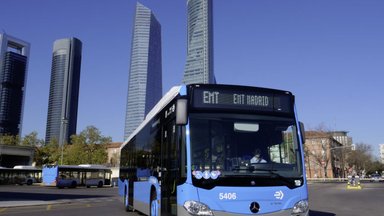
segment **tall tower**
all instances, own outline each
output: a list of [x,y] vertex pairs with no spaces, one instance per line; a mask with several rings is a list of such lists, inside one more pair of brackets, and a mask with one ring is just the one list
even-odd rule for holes
[[28,43],[3,33],[4,34],[0,34],[0,135],[21,135],[22,123],[22,119],[24,103],[25,88],[26,82],[28,61],[29,55],[30,44]]
[[59,39],[54,42],[53,51],[50,86],[48,110],[46,132],[46,143],[48,143],[54,139],[61,145],[70,141],[70,136],[76,133],[79,89],[80,76],[81,60],[82,44],[80,40],[76,38],[70,38],[66,39]]
[[161,43],[161,26],[160,24],[150,9],[139,3],[137,3],[136,8],[131,53],[130,71],[128,83],[128,89],[125,124],[124,139],[127,139],[128,137],[144,119],[146,114],[149,112],[162,96],[162,66]]
[[381,163],[384,164],[384,144],[379,144],[379,151],[380,157],[379,155]]
[[187,84],[196,83],[216,83],[215,76],[213,70],[213,18],[212,0],[188,0],[187,3],[188,12],[187,17],[188,17],[187,26],[187,57],[184,74],[183,83]]

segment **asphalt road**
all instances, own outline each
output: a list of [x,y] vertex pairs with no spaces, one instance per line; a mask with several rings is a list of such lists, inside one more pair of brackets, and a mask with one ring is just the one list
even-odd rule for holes
[[319,183],[309,184],[309,189],[310,216],[358,216],[362,215],[371,216],[384,216],[384,182],[376,182],[372,183],[362,183],[363,190],[350,190],[346,189],[346,184],[338,183]]
[[[5,215],[16,216],[20,215],[35,216],[92,216],[113,215],[115,216],[140,215],[136,213],[128,213],[123,210],[122,204],[122,200],[117,194],[117,188],[111,188],[107,187],[101,188],[89,188],[61,189],[37,186],[0,186],[0,216]],[[360,215],[379,216],[384,215],[384,182],[378,183],[365,183],[362,190],[346,190],[346,184],[336,183],[314,183],[309,185],[310,216],[356,216]],[[17,203],[32,203],[32,206],[27,206],[1,207],[1,205],[8,202]],[[37,206],[35,202],[40,202]]]

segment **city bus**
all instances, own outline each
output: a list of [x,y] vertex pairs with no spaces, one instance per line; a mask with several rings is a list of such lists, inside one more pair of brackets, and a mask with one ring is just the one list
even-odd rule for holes
[[[120,196],[124,197],[124,207],[126,211],[135,210],[147,215],[241,215],[254,214],[280,216],[308,216],[308,195],[303,156],[304,127],[296,115],[295,98],[291,92],[287,91],[245,86],[206,84],[192,84],[172,88],[153,108],[138,127],[121,146],[120,170],[118,183]],[[254,152],[260,153],[263,158],[261,164],[254,160]]]
[[24,165],[18,165],[11,168],[0,167],[0,184],[16,184],[21,185],[25,184],[27,185],[31,185],[34,183],[40,183],[41,181],[42,173],[42,169],[34,166]]
[[111,181],[111,169],[107,167],[100,165],[91,165],[85,164],[83,165],[45,165],[42,170],[42,182],[44,186],[55,186],[59,188],[63,188],[65,187],[72,188],[76,188],[77,186],[81,186],[92,187],[90,186],[102,187],[105,185],[110,185]]

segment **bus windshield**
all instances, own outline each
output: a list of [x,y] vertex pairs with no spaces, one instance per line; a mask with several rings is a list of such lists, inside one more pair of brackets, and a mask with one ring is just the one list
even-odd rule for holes
[[[298,142],[297,129],[294,118],[255,115],[218,113],[192,113],[190,116],[190,132],[191,154],[192,173],[194,182],[198,185],[207,185],[207,181],[217,185],[232,185],[236,182],[242,184],[240,178],[247,178],[252,181],[245,181],[244,185],[262,185],[269,184],[276,185],[299,186],[303,183],[296,179],[302,179],[301,151]],[[277,181],[270,181],[275,178]],[[234,181],[235,177],[238,181]]]

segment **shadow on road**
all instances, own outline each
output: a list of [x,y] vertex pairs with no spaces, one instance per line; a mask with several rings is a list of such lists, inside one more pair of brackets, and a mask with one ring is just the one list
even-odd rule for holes
[[57,194],[41,193],[37,193],[17,192],[0,192],[0,201],[8,201],[29,200],[36,200],[36,199],[45,201],[49,201],[65,199],[75,199],[94,198],[98,198],[107,197],[109,196],[101,195],[88,195],[68,194]]
[[327,212],[323,212],[310,210],[309,212],[309,216],[336,216],[336,214]]

